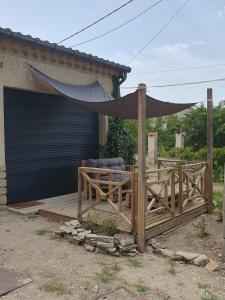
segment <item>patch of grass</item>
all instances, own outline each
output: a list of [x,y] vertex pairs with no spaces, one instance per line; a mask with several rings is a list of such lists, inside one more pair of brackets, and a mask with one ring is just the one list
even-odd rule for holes
[[200,238],[202,238],[206,236],[208,236],[207,227],[206,219],[205,216],[201,216],[197,221],[193,223],[193,226],[197,233]]
[[52,233],[48,230],[44,229],[39,229],[35,231],[35,234],[41,236],[43,236],[49,233]]
[[220,222],[224,221],[223,220],[223,195],[222,191],[217,191],[213,193],[213,200],[215,207],[214,211],[217,217],[217,221]]
[[103,220],[103,221],[101,225],[103,232],[111,236],[112,236],[117,233],[117,224],[115,220],[111,219],[107,219]]
[[175,265],[175,261],[174,261],[170,259],[169,259],[168,263],[169,261],[169,267],[168,272],[173,275],[177,274],[176,273]]
[[54,282],[47,282],[43,284],[40,288],[40,289],[45,291],[48,292],[56,293],[58,295],[63,295],[70,294],[70,295],[72,294],[70,289],[62,283]]
[[149,289],[150,288],[146,287],[143,281],[144,280],[137,280],[139,281],[135,284],[136,290],[140,293],[144,293],[148,291]]
[[88,214],[87,218],[84,224],[83,225],[84,229],[89,230],[90,230],[94,231],[98,225],[98,218],[96,214],[92,213],[93,214],[89,213]]
[[143,266],[143,264],[140,260],[134,259],[133,259],[129,261],[129,266],[135,268],[135,269],[140,268],[144,267]]
[[210,286],[208,283],[198,283],[198,287],[202,290],[203,290],[203,295],[201,296],[201,300],[218,300],[218,297],[215,295],[210,291],[209,292]]
[[64,234],[61,232],[53,232],[50,237],[51,240],[59,240],[64,238]]
[[210,292],[208,290],[207,292],[206,290],[205,295],[204,294],[201,298],[201,300],[218,300],[218,297]]
[[210,288],[210,285],[207,283],[198,283],[198,287],[201,289],[206,290]]
[[109,283],[115,281],[117,277],[118,272],[121,270],[120,266],[117,264],[111,264],[113,265],[104,266],[101,271],[102,272],[96,273],[97,278],[102,282],[105,283]]

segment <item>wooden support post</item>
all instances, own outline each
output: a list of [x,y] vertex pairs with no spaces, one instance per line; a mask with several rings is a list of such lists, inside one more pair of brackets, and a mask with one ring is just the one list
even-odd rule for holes
[[146,115],[146,84],[139,84],[138,89],[138,213],[137,238],[138,248],[140,252],[145,252],[145,217],[146,195],[146,153],[145,149],[146,131],[145,125]]
[[213,212],[213,98],[212,89],[208,87],[207,92],[207,191],[206,189],[207,200],[208,212],[211,213]]
[[222,252],[222,261],[225,262],[225,163],[224,165],[224,183],[223,198],[223,237]]
[[136,170],[134,170],[132,176],[132,196],[131,203],[132,217],[131,215],[132,223],[131,221],[132,226],[131,226],[136,238],[136,235],[138,231],[137,227],[138,221],[137,207],[138,193],[138,174]]
[[78,168],[78,210],[77,217],[81,222],[82,216],[82,176],[80,170],[80,168]]

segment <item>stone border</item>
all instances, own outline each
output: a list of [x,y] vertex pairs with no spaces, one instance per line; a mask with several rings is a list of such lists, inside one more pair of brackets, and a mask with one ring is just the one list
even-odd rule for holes
[[60,226],[60,230],[55,232],[55,234],[63,235],[62,236],[71,243],[78,245],[83,245],[87,251],[91,252],[107,254],[118,257],[121,256],[128,256],[133,257],[140,252],[137,251],[137,246],[134,242],[134,238],[133,235],[127,234],[115,234],[114,236],[110,236],[93,233],[91,230],[87,230],[81,227],[81,225],[78,220],[73,220],[63,223],[66,225]]

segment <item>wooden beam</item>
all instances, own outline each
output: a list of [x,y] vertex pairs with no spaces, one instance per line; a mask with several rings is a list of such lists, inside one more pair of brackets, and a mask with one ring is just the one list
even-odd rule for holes
[[138,89],[138,211],[137,238],[138,248],[140,252],[145,252],[145,216],[146,194],[146,153],[145,149],[146,131],[145,125],[146,115],[146,84],[139,84]]
[[208,88],[207,91],[207,188],[206,192],[207,198],[208,212],[211,213],[213,212],[213,98],[213,93],[211,88]]

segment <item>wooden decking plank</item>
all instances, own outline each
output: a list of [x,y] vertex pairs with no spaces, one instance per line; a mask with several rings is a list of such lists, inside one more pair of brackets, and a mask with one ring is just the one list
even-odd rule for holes
[[162,224],[158,224],[146,230],[146,239],[148,239],[152,238],[177,226],[200,215],[206,212],[207,212],[207,207],[204,203],[204,205],[200,206],[199,207],[182,214],[182,215],[177,216],[174,218],[161,223]]

